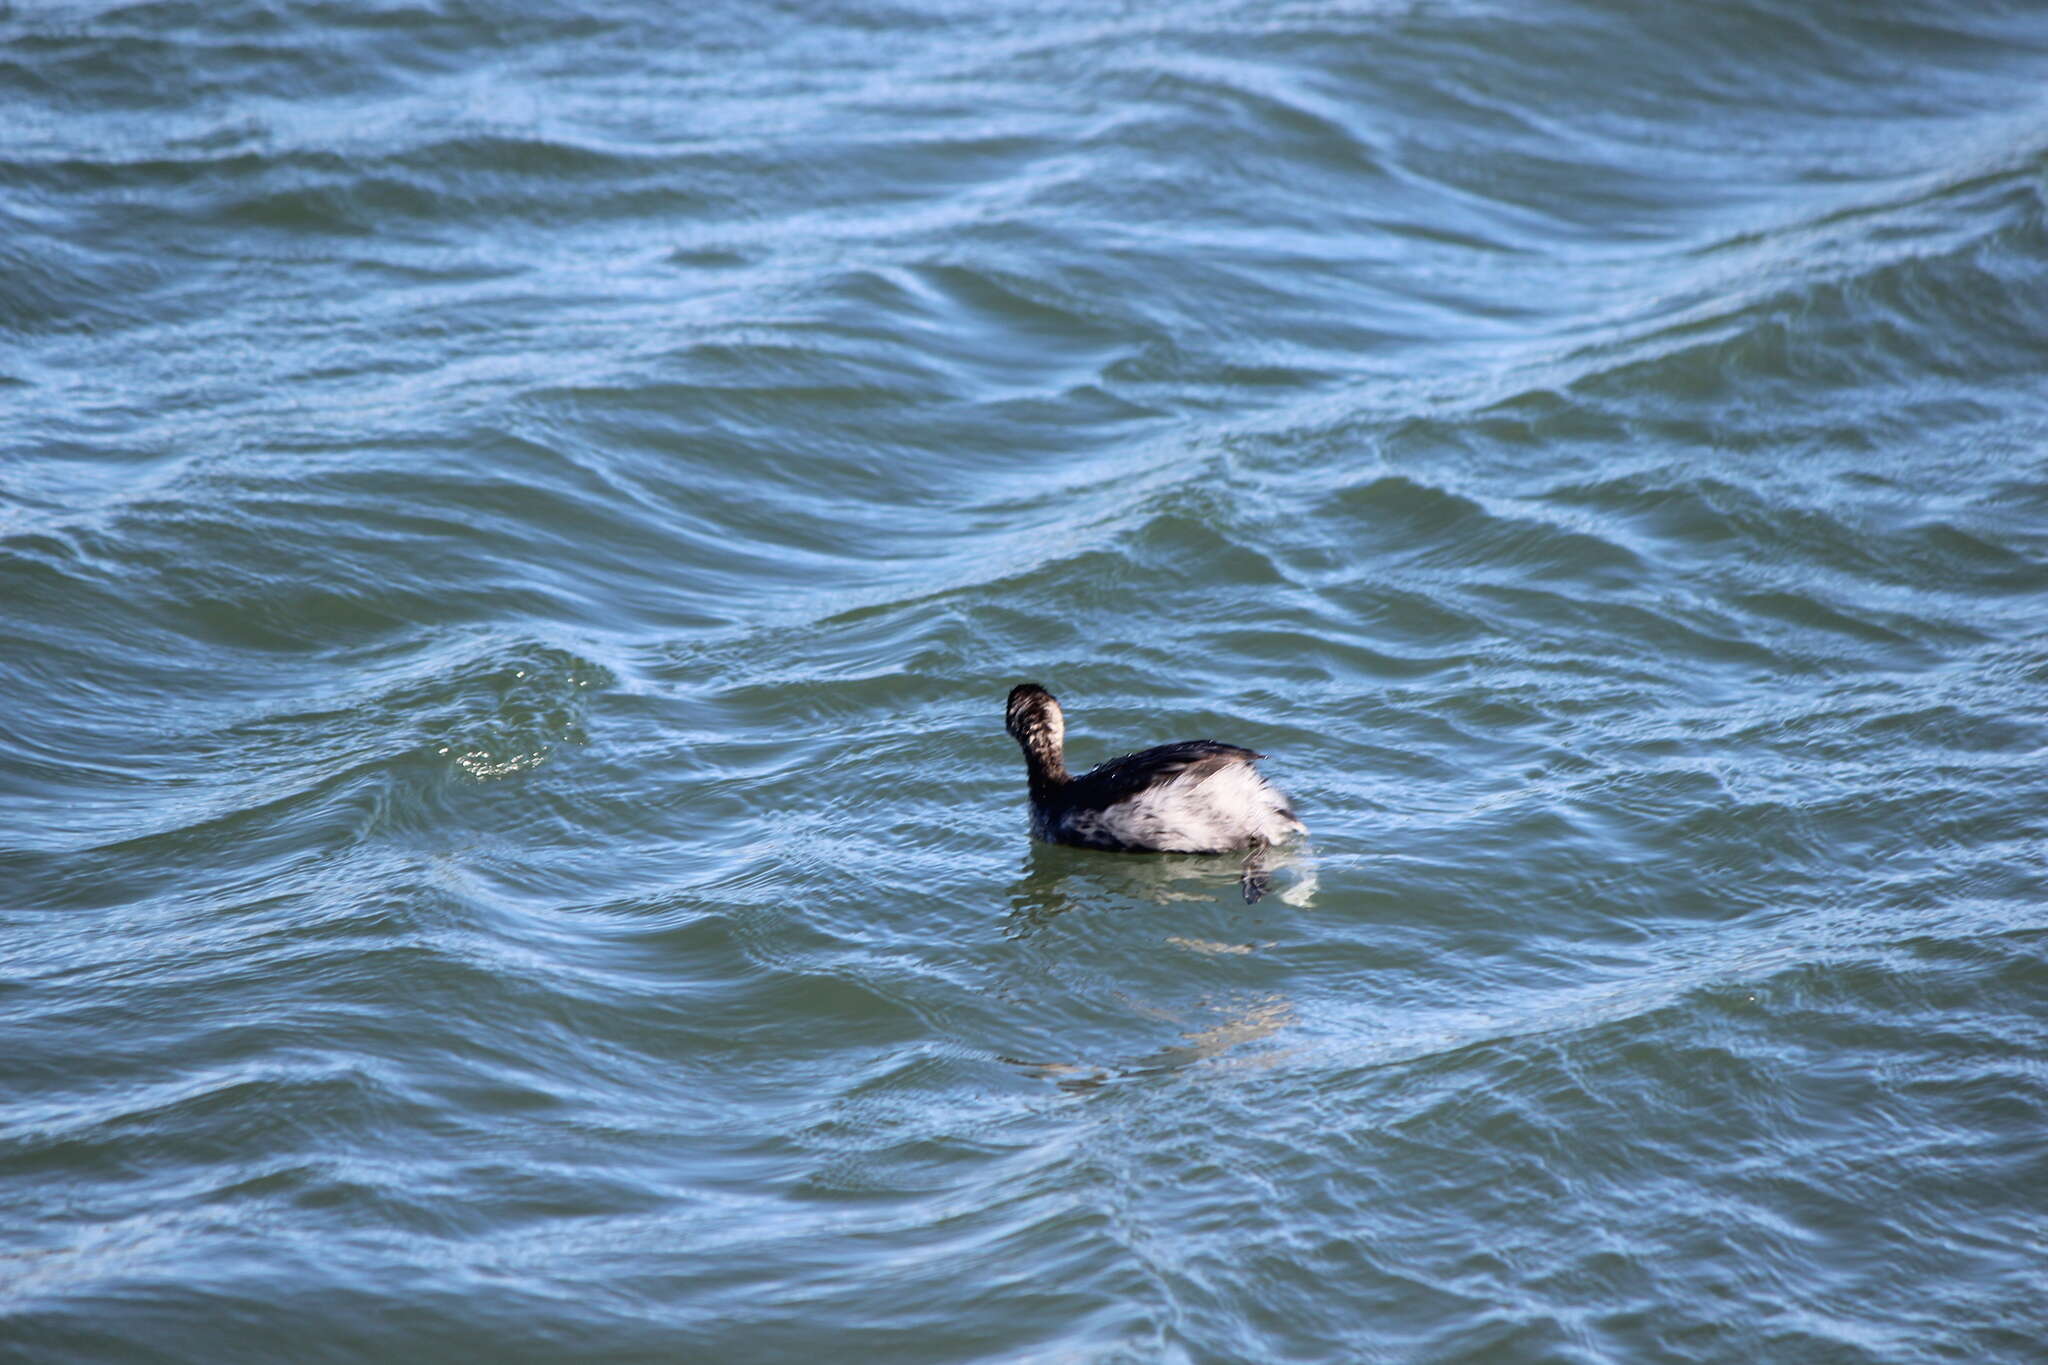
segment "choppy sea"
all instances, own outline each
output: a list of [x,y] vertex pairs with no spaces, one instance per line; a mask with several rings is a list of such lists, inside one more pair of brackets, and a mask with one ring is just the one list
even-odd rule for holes
[[[2048,9],[1950,0],[1195,3],[45,0],[0,9],[0,1357],[33,1362],[2027,1362],[2048,1352]],[[1248,907],[1231,862],[1033,847],[1002,699],[1025,679],[1061,694],[1075,763],[1202,736],[1259,748],[1314,833]]]

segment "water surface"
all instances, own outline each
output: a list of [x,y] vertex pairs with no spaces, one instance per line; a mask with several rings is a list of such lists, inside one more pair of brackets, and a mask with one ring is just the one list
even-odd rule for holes
[[[0,7],[0,1186],[0,1353],[26,1360],[2029,1361],[2048,1337],[2048,775],[2048,18],[2029,6],[1916,3],[982,5],[79,3]],[[1027,677],[1062,694],[1076,761],[1200,735],[1266,750],[1315,838],[1250,908],[1227,860],[1128,858],[1030,846],[1002,696]]]

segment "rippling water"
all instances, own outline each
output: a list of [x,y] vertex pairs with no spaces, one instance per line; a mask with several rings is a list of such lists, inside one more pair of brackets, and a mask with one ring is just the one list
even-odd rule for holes
[[[973,4],[50,3],[0,9],[0,1354],[31,1360],[1459,1360],[2040,1360],[2048,1211],[2048,12],[2015,3]],[[1316,836],[1250,908],[1227,860],[1119,857],[1029,846],[1002,695],[1027,677],[1063,694],[1076,759],[1205,734],[1267,750]]]

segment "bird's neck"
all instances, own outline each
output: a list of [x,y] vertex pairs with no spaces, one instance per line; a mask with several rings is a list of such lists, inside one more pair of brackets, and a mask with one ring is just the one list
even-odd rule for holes
[[1071,780],[1065,765],[1060,740],[1045,730],[1036,729],[1019,740],[1026,764],[1030,793],[1036,799],[1047,797],[1066,786]]

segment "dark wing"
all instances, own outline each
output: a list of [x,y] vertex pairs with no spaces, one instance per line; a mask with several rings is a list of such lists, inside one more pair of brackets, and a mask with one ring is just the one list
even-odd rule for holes
[[1071,805],[1087,808],[1103,808],[1150,788],[1183,776],[1200,777],[1236,762],[1248,762],[1266,756],[1249,749],[1209,740],[1192,740],[1160,746],[1114,758],[1075,778],[1067,790],[1066,799]]

